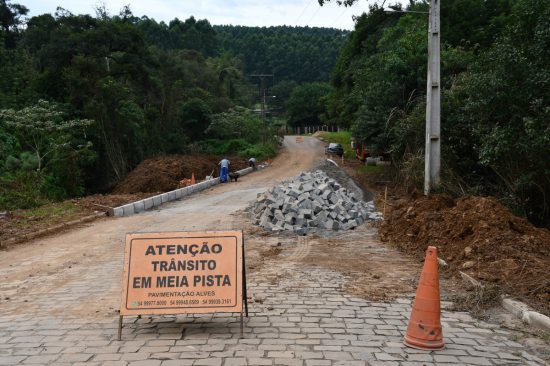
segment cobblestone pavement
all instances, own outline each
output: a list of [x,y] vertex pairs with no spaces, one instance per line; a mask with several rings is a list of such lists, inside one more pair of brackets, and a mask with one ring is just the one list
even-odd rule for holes
[[[410,297],[384,303],[371,302],[348,295],[342,289],[348,279],[341,274],[327,269],[303,265],[298,261],[316,250],[305,240],[300,240],[291,253],[283,258],[273,258],[270,263],[250,276],[248,283],[251,300],[249,318],[246,323],[244,340],[239,338],[239,317],[225,314],[185,316],[126,317],[121,341],[116,340],[117,317],[80,318],[75,316],[41,316],[40,311],[23,315],[7,308],[0,316],[0,364],[95,365],[298,365],[302,366],[329,365],[545,365],[544,361],[528,353],[521,344],[514,341],[513,334],[496,325],[475,320],[468,313],[443,311],[442,318],[446,349],[434,352],[421,351],[404,347],[402,341],[410,309]],[[70,284],[59,291],[43,295],[44,306],[61,308],[70,304],[75,294],[91,291],[102,292],[111,281],[100,280],[104,277],[98,268],[88,276],[83,276],[78,284]],[[122,256],[120,252],[113,262],[120,263]]]

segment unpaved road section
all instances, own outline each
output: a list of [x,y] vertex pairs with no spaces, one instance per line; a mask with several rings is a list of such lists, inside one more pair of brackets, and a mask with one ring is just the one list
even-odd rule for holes
[[[72,313],[76,315],[112,313],[118,306],[118,294],[120,283],[125,234],[131,232],[144,232],[237,229],[233,224],[235,212],[245,208],[248,202],[256,198],[257,193],[264,191],[277,181],[311,168],[316,160],[323,156],[323,144],[313,138],[305,138],[299,144],[294,137],[286,137],[284,147],[270,168],[241,178],[238,182],[215,187],[205,192],[174,203],[166,204],[160,209],[129,217],[103,219],[80,229],[52,237],[37,240],[0,253],[0,309],[5,313],[16,313],[39,312],[43,314],[63,314]],[[54,298],[51,294],[62,294],[62,298]]]
[[[270,168],[244,177],[239,182],[222,185],[183,200],[170,203],[157,210],[129,217],[105,219],[74,231],[20,245],[0,254],[0,366],[16,364],[130,366],[210,365],[219,366],[244,365],[428,365],[432,364],[479,365],[544,365],[548,353],[533,351],[519,342],[528,333],[518,333],[494,323],[478,321],[466,313],[448,310],[450,304],[444,301],[442,319],[446,349],[434,353],[405,348],[402,342],[421,263],[379,242],[375,228],[363,225],[353,231],[338,233],[329,239],[317,236],[299,237],[287,233],[273,234],[251,225],[243,210],[252,199],[278,181],[311,168],[323,152],[322,144],[311,137],[298,144],[292,136],[284,140],[286,147]],[[234,314],[209,314],[125,317],[122,341],[116,340],[125,233],[138,232],[243,229],[245,236],[250,316],[246,321],[244,340],[239,338],[239,320]],[[549,349],[543,344],[535,343],[532,348]]]

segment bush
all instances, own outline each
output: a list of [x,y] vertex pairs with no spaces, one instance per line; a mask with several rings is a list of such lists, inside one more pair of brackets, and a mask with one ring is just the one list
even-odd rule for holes
[[0,177],[0,210],[26,209],[40,206],[48,202],[40,193],[40,191],[43,181],[41,176],[38,172],[32,171],[19,171],[14,174],[5,174]]
[[277,148],[276,148],[275,144],[258,144],[252,146],[245,150],[239,155],[249,157],[254,157],[258,159],[263,159],[274,156],[277,152]]
[[197,149],[201,152],[214,155],[236,155],[246,157],[255,157],[258,159],[263,159],[275,155],[277,151],[276,145],[274,142],[251,144],[243,139],[234,139],[228,140],[210,139],[208,140],[204,140],[199,142]]
[[222,139],[208,139],[208,140],[199,141],[198,148],[201,152],[203,152],[214,155],[220,155],[237,154],[242,151],[243,151],[252,146],[251,144],[242,139],[220,140]]

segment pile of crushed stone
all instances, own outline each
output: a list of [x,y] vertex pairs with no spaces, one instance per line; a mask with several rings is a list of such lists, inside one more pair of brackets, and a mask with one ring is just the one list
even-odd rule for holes
[[291,231],[299,235],[304,235],[321,230],[349,230],[357,227],[367,220],[379,221],[383,219],[382,214],[376,211],[373,202],[364,202],[354,193],[343,187],[335,180],[330,178],[321,169],[314,172],[305,172],[272,188],[265,193],[260,194],[250,209],[254,216],[254,223],[269,231]]

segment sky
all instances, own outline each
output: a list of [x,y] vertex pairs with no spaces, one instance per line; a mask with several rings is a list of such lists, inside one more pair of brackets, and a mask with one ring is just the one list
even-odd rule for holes
[[145,15],[158,21],[163,21],[167,22],[176,17],[183,21],[192,15],[197,19],[207,19],[211,24],[218,25],[227,24],[253,26],[272,26],[279,25],[321,27],[329,27],[352,30],[354,25],[352,16],[368,11],[368,5],[381,0],[359,0],[354,6],[346,8],[338,6],[335,1],[320,7],[317,0],[151,0],[105,0],[101,1],[93,0],[12,0],[11,3],[19,3],[30,9],[29,15],[33,16],[45,13],[53,14],[58,6],[66,9],[75,14],[95,14],[94,8],[99,4],[104,3],[110,14],[117,14],[122,7],[129,4],[134,15],[139,17]]

